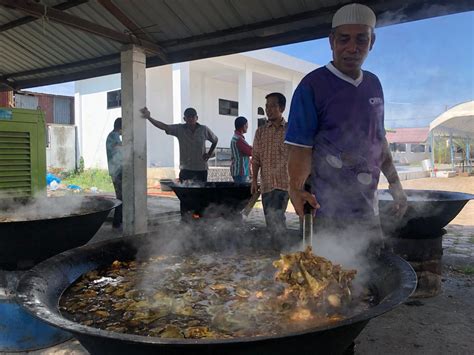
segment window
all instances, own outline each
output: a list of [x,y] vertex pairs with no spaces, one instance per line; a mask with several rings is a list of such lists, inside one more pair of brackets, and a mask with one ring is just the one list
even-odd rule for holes
[[121,107],[121,90],[117,90],[113,91],[107,92],[107,109],[118,108],[116,107]]
[[393,151],[398,152],[406,152],[406,144],[402,143],[395,143],[395,150]]
[[425,145],[423,144],[411,144],[411,152],[414,153],[424,153],[425,151]]
[[223,99],[219,99],[219,114],[221,115],[238,116],[238,102]]

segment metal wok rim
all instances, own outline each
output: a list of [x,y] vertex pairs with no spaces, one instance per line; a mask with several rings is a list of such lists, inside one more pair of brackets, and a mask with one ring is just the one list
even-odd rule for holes
[[[203,189],[207,190],[208,189],[234,189],[246,187],[250,187],[252,185],[248,182],[244,183],[237,183],[230,181],[224,182],[213,182],[201,183],[197,182],[188,186],[189,185],[174,182],[170,183],[166,183],[166,185],[173,189],[187,189],[192,190]],[[206,184],[213,184],[218,186],[208,185],[206,186]]]
[[[465,201],[474,200],[474,194],[467,193],[455,191],[435,190],[406,189],[403,189],[407,194],[409,198],[409,193],[418,194],[437,194],[446,196],[450,195],[457,198],[441,198],[437,200],[409,200],[409,203],[423,203],[438,202],[461,201]],[[391,196],[389,189],[378,189],[379,194],[378,195],[379,201],[388,202],[392,201],[392,199],[388,199],[382,198],[382,194],[387,194]]]
[[81,195],[79,196],[66,196],[48,197],[48,199],[64,199],[68,198],[79,199],[79,198],[96,201],[101,200],[111,202],[110,206],[98,206],[98,208],[82,213],[76,213],[67,215],[49,216],[46,218],[36,218],[34,217],[22,220],[7,221],[5,222],[0,221],[0,225],[4,223],[13,224],[17,223],[19,224],[42,221],[47,221],[59,219],[63,219],[74,218],[74,217],[91,215],[109,210],[109,211],[121,205],[123,202],[111,196],[99,195],[100,196],[86,195]]
[[[90,249],[99,251],[103,247],[114,245],[123,246],[137,245],[139,238],[146,238],[145,234],[141,235],[112,240],[108,240],[78,247],[59,254],[38,264],[22,276],[17,289],[16,300],[27,312],[47,323],[72,333],[87,336],[98,337],[147,345],[190,346],[226,344],[259,342],[300,336],[317,332],[325,331],[351,325],[358,322],[367,321],[377,316],[384,314],[405,301],[416,289],[417,281],[416,275],[409,263],[393,253],[383,252],[379,259],[387,259],[387,265],[395,265],[399,271],[401,287],[383,299],[375,306],[364,312],[330,325],[308,328],[304,330],[289,332],[271,336],[240,337],[228,339],[181,339],[150,337],[109,331],[80,324],[72,321],[62,316],[57,305],[53,312],[37,299],[34,283],[34,278],[40,278],[52,269],[57,269],[71,256],[81,251],[86,252]],[[65,290],[76,280],[71,280],[68,285],[59,292],[60,295],[56,297],[58,302]]]

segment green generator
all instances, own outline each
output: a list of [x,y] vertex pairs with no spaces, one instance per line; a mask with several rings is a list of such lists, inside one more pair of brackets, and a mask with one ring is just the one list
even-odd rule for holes
[[14,108],[0,108],[0,198],[9,197],[29,197],[41,195],[46,195],[46,131],[45,120],[43,112],[39,110],[22,109]]

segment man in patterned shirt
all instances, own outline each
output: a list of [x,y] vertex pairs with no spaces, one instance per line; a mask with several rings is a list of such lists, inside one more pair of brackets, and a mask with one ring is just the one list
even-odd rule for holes
[[248,128],[248,122],[246,118],[242,116],[236,118],[234,123],[235,131],[230,144],[232,159],[230,170],[231,170],[231,175],[235,183],[248,183],[250,174],[250,156],[252,156],[252,146],[247,143],[244,136]]
[[251,190],[254,194],[258,189],[258,176],[261,171],[261,181],[260,190],[262,194],[262,200],[265,218],[267,227],[272,235],[275,243],[279,243],[286,230],[286,222],[285,213],[288,203],[289,198],[288,191],[288,174],[287,170],[288,148],[284,143],[287,125],[285,120],[282,115],[286,106],[286,97],[280,93],[272,93],[266,96],[266,104],[265,109],[268,121],[265,125],[258,128],[255,134],[253,150],[252,167],[253,172]]

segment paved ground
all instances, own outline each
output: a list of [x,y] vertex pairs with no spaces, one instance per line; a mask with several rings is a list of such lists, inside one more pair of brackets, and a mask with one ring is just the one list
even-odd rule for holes
[[[471,201],[451,224],[446,227],[447,232],[443,239],[443,292],[436,297],[421,299],[411,299],[390,312],[370,321],[368,325],[356,340],[356,354],[473,354],[474,340],[472,336],[472,328],[474,321],[474,201]],[[404,188],[448,190],[474,193],[474,177],[462,177],[412,180],[403,182]],[[180,203],[176,199],[168,197],[149,197],[149,208],[152,219],[160,218],[162,223],[176,218]],[[39,351],[29,352],[29,354],[74,354],[81,355],[87,353],[76,340],[72,340],[57,346]],[[120,236],[107,221],[91,242]],[[259,208],[254,208],[246,222],[257,225],[263,225],[263,211]],[[298,229],[299,222],[294,213],[287,212],[288,227]],[[149,228],[159,228],[159,224],[153,223]]]

